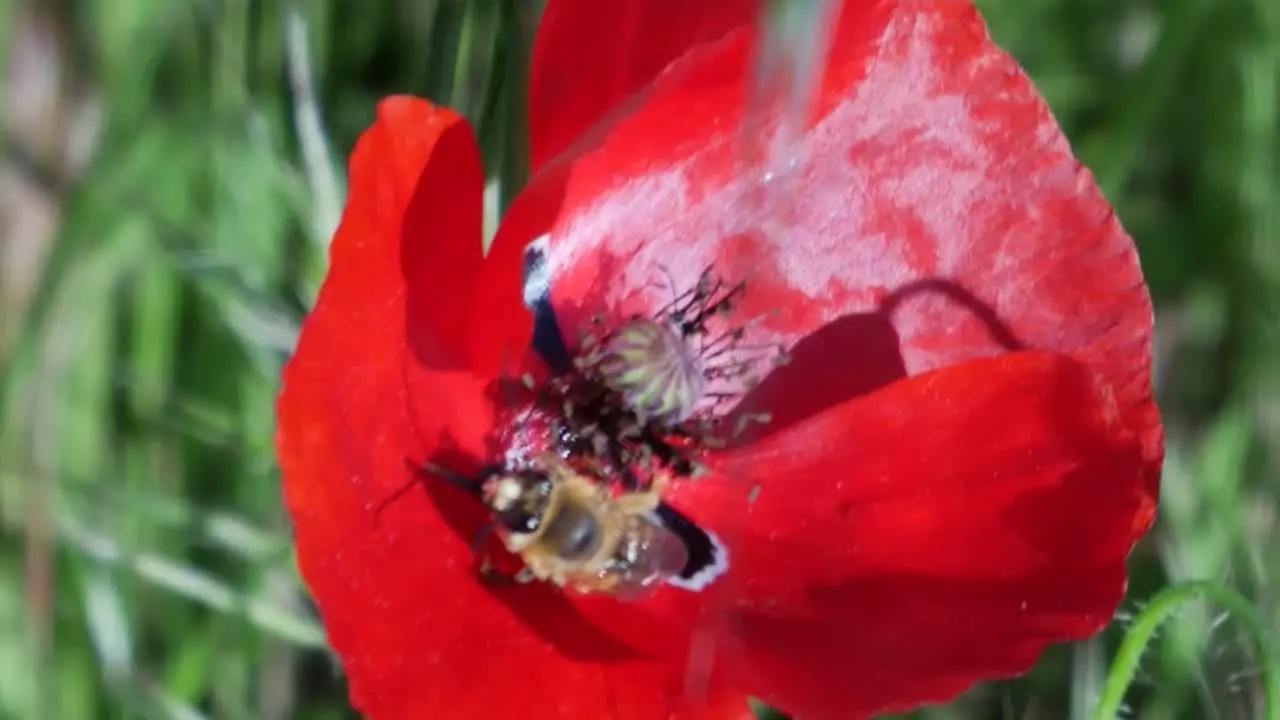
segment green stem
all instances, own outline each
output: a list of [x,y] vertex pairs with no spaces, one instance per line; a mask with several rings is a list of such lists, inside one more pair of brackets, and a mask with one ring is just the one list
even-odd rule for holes
[[1113,720],[1118,717],[1126,694],[1137,672],[1143,655],[1161,625],[1183,605],[1197,600],[1206,599],[1224,607],[1248,629],[1262,672],[1264,707],[1262,717],[1268,720],[1280,720],[1274,700],[1280,692],[1280,670],[1267,639],[1268,633],[1262,619],[1250,602],[1238,592],[1221,584],[1205,581],[1179,583],[1160,592],[1138,616],[1129,630],[1111,667],[1093,716],[1095,720]]
[[502,36],[506,43],[503,72],[505,76],[501,90],[506,105],[503,120],[506,131],[503,140],[499,195],[500,210],[503,214],[528,180],[530,170],[527,130],[527,79],[535,20],[523,4],[512,3],[507,5],[502,15]]

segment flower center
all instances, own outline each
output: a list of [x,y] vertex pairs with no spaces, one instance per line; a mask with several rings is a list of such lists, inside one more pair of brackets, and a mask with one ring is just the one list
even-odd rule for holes
[[[651,315],[633,315],[610,329],[597,317],[572,352],[568,370],[546,380],[503,378],[497,384],[505,417],[497,425],[498,469],[484,481],[470,483],[495,518],[482,532],[502,527],[507,550],[524,561],[516,580],[542,579],[583,591],[630,596],[662,583],[698,592],[728,571],[728,550],[715,536],[661,501],[663,482],[699,477],[705,470],[705,456],[738,431],[743,412],[729,434],[721,431],[726,406],[733,405],[758,381],[762,363],[779,364],[787,359],[780,347],[754,348],[743,344],[748,328],[729,319],[747,287],[744,281],[729,286],[708,268],[694,286]],[[536,517],[520,514],[529,503],[521,479],[538,479],[531,487],[550,487],[555,498]],[[486,553],[481,568],[481,577],[493,577]]]
[[580,339],[571,371],[549,381],[539,402],[549,414],[558,415],[558,449],[565,457],[586,458],[596,466],[598,474],[626,490],[649,489],[656,477],[693,478],[703,473],[705,454],[724,445],[725,436],[720,427],[726,410],[759,380],[761,365],[772,366],[786,361],[781,347],[755,348],[744,345],[747,325],[733,325],[729,318],[747,289],[744,281],[729,285],[708,268],[693,287],[650,316],[634,315],[613,328],[605,328],[603,318],[597,317]]

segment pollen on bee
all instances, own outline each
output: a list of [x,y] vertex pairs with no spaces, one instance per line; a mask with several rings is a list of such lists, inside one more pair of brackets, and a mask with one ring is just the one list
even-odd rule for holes
[[488,490],[486,500],[491,507],[500,512],[512,508],[521,498],[523,491],[521,483],[513,477],[502,477],[492,484]]

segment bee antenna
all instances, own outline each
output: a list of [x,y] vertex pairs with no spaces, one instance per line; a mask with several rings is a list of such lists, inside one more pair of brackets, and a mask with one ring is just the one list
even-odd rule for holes
[[435,475],[449,483],[474,494],[477,490],[477,484],[476,480],[428,461],[413,469],[420,479],[424,471]]
[[409,458],[405,458],[406,467],[412,474],[410,480],[397,489],[379,503],[375,511],[375,518],[380,517],[381,513],[391,504],[404,496],[414,485],[425,483],[425,477],[427,473],[431,473],[452,484],[474,494],[477,490],[477,482],[460,474],[437,465],[429,461],[419,464]]
[[409,481],[405,483],[380,502],[375,510],[375,519],[379,518],[384,510],[394,502],[398,500],[406,494],[414,485],[419,483],[423,480],[420,474],[420,468],[407,458],[405,460],[406,465],[413,474]]

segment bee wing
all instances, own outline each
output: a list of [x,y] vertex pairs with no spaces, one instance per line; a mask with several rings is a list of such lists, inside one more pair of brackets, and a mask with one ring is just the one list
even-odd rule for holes
[[652,518],[634,515],[619,544],[615,558],[618,562],[617,569],[612,572],[614,583],[613,594],[621,600],[637,600],[649,595],[668,580],[682,572],[688,562],[688,549],[679,537]]

